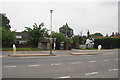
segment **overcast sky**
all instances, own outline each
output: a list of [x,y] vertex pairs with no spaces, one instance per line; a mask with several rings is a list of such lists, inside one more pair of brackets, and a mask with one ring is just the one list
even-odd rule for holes
[[59,0],[45,0],[41,1],[35,0],[22,0],[18,2],[19,1],[11,0],[13,1],[8,0],[4,0],[2,3],[1,11],[2,13],[6,13],[7,16],[10,20],[11,30],[16,30],[19,32],[25,30],[25,27],[33,27],[31,26],[35,23],[39,24],[44,21],[46,29],[50,29],[50,12],[49,10],[53,9],[53,31],[57,31],[58,33],[60,27],[65,24],[68,23],[69,27],[70,27],[74,30],[74,34],[80,34],[80,31],[84,32],[83,33],[83,35],[86,35],[87,30],[89,30],[91,34],[97,32],[99,32],[105,35],[106,34],[108,33],[109,35],[113,32],[117,32],[118,30],[118,2],[119,0],[97,0],[84,0],[86,1],[79,0],[81,1],[75,0],[70,1],[68,0],[62,0],[58,2],[57,1]]

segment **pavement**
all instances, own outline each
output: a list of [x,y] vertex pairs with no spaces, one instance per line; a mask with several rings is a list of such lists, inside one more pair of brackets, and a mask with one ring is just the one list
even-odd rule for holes
[[[118,54],[119,54],[117,49],[112,49],[114,50],[104,50],[100,52],[104,53],[106,54],[88,55],[82,55],[72,56],[74,55],[67,56],[63,56],[65,55],[66,55],[71,52],[69,51],[62,51],[54,52],[54,54],[62,54],[64,55],[62,56],[38,56],[20,57],[3,57],[2,60],[2,74],[3,78],[51,78],[55,79],[72,78],[118,78],[118,58]],[[96,51],[94,50],[90,51],[72,50],[71,53],[82,53],[96,53]],[[63,53],[60,53],[61,52]]]

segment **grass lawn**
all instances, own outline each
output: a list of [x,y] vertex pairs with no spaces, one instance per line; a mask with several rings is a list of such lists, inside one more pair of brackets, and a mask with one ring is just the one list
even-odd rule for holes
[[[17,51],[49,51],[49,49],[47,50],[43,50],[36,48],[16,48]],[[13,48],[2,48],[2,51],[13,51]],[[51,51],[55,51],[57,50],[53,50]]]
[[[15,50],[20,51],[40,51],[40,49],[36,48],[18,48]],[[12,48],[2,48],[2,51],[12,51],[14,49]]]
[[[76,49],[83,50],[99,50],[96,48],[87,48],[89,49],[82,48],[78,48]],[[120,49],[118,48],[112,48],[115,49]],[[102,48],[101,50],[106,50]],[[109,49],[108,48],[108,50],[109,50]]]
[[88,49],[83,48],[79,48],[77,49],[84,50],[98,50],[95,48],[86,48]]

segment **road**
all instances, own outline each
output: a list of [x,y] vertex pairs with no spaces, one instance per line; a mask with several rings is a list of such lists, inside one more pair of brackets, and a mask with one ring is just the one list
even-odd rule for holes
[[[3,69],[2,74],[3,78],[52,78],[56,79],[63,78],[118,78],[118,50],[116,49],[112,49],[114,50],[104,50],[100,51],[106,53],[107,54],[90,55],[86,55],[68,56],[48,56],[30,57],[3,57],[2,60],[3,63],[2,68]],[[85,52],[96,52],[96,50],[80,51],[82,50],[74,50],[70,51],[57,51],[53,53],[60,54],[66,54],[76,52],[76,53]]]

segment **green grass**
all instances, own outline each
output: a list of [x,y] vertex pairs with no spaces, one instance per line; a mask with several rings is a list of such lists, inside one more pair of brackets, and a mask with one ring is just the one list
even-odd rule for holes
[[[76,49],[85,50],[99,50],[96,48],[87,48],[89,49],[82,48],[78,48]],[[118,48],[112,48],[115,49],[120,49]],[[106,50],[102,48],[101,50]],[[108,48],[108,50],[109,50],[109,49]]]
[[[40,49],[36,48],[18,48],[15,50],[20,51],[40,51]],[[2,51],[12,51],[14,49],[12,48],[2,48]]]
[[[47,50],[43,50],[36,48],[18,48],[15,50],[20,51],[50,51],[49,49]],[[13,48],[2,48],[2,51],[13,51]],[[57,50],[53,50],[51,51],[56,51]]]
[[[51,50],[41,50],[37,48],[17,48],[17,51],[49,51]],[[2,51],[13,51],[13,48],[2,48]],[[78,48],[76,49],[85,50],[98,50],[95,48],[90,48],[86,49],[82,48]],[[56,51],[57,50],[53,50],[51,51]],[[117,49],[118,49],[118,48],[114,48]],[[102,50],[104,50],[103,48]],[[1,50],[1,49],[0,48],[0,50]],[[120,48],[119,48],[119,49],[120,49]]]
[[83,48],[79,48],[77,49],[84,50],[98,50],[95,48],[86,48],[88,49]]

